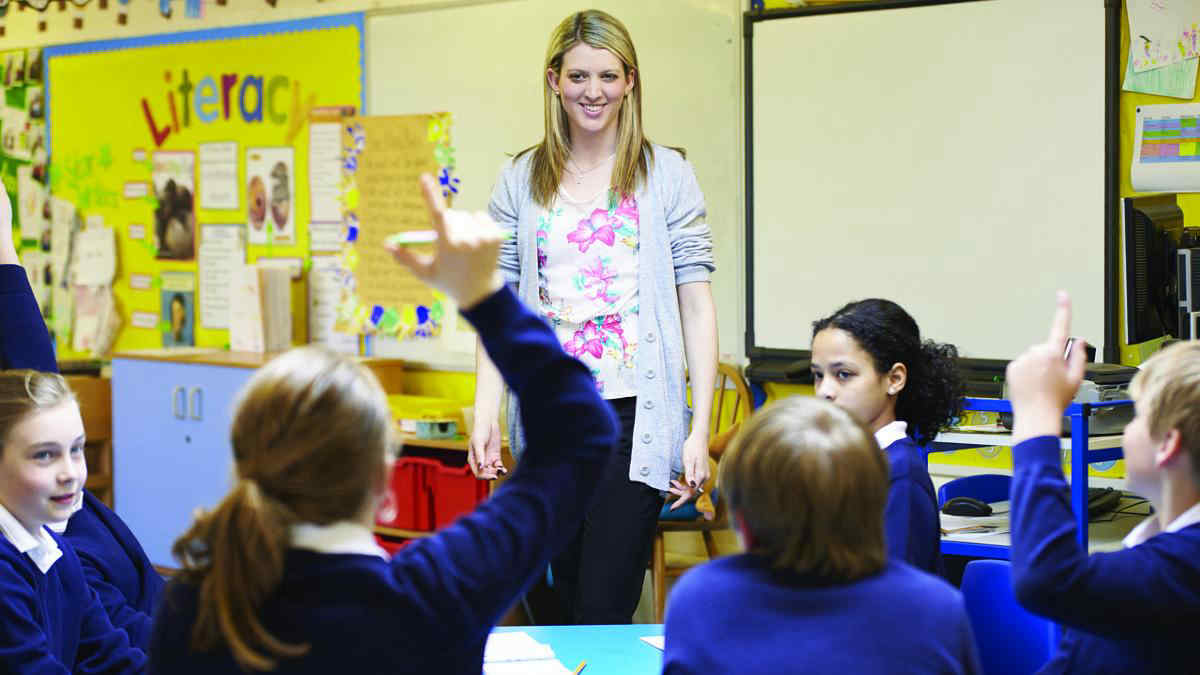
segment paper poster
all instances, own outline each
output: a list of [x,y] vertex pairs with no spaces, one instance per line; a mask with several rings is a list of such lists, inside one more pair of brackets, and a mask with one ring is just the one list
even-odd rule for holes
[[73,281],[76,285],[105,286],[112,284],[116,269],[116,247],[114,233],[110,227],[90,227],[80,231],[76,236],[75,246],[76,256]]
[[235,210],[239,209],[238,179],[238,144],[233,141],[224,142],[204,143],[199,144],[199,186],[200,208],[205,209]]
[[1132,53],[1127,60],[1127,66],[1123,80],[1123,90],[1133,92],[1166,96],[1190,100],[1195,94],[1198,66],[1200,59],[1192,58],[1167,66],[1137,73],[1133,68]]
[[74,203],[67,200],[51,196],[51,202],[50,255],[52,266],[50,277],[46,283],[51,286],[64,284],[71,267],[72,245],[75,233],[78,228],[78,221]]
[[1135,118],[1135,136],[1132,155],[1131,180],[1133,188],[1140,192],[1185,192],[1200,191],[1200,104],[1138,105]]
[[152,154],[152,179],[154,191],[158,204],[154,212],[155,242],[158,259],[191,260],[195,258],[195,244],[196,226],[194,196],[195,192],[195,154],[191,152],[175,151],[159,151]]
[[5,154],[15,159],[26,161],[31,160],[32,128],[27,112],[23,109],[10,107],[2,107],[0,113],[0,146]]
[[201,323],[207,329],[227,329],[229,325],[230,297],[233,276],[245,263],[245,228],[239,224],[227,225],[204,225],[198,258]]
[[310,220],[319,223],[341,223],[341,217],[341,124],[337,122],[311,122],[310,127],[309,158],[308,164],[310,199]]
[[1200,4],[1183,0],[1127,0],[1130,35],[1130,52],[1135,72],[1140,72],[1195,58],[1200,54],[1200,36],[1196,33],[1200,27]]
[[74,322],[72,328],[72,348],[77,351],[86,351],[101,355],[107,354],[120,326],[120,317],[115,307],[111,286],[74,286]]
[[135,311],[131,313],[131,325],[140,328],[153,329],[158,327],[158,322],[159,315],[153,312]]
[[345,240],[345,234],[343,224],[339,222],[325,223],[311,222],[309,226],[309,232],[310,252],[336,253],[342,250]]
[[384,333],[412,333],[412,324],[406,332],[401,324],[417,323],[404,320],[419,307],[428,310],[435,300],[432,290],[395,261],[381,243],[388,235],[398,231],[428,229],[431,223],[417,182],[422,172],[438,176],[443,165],[439,160],[447,154],[452,158],[453,149],[448,146],[448,115],[408,115],[359,117],[347,119],[343,125],[343,153],[348,189],[345,206],[348,227],[357,230],[347,237],[354,242],[352,258],[357,259],[351,270],[355,278],[359,305],[368,309],[371,323]]
[[6,87],[11,87],[23,84],[26,76],[26,71],[25,67],[26,55],[24,51],[8,52],[5,56],[5,66],[3,84]]
[[295,181],[294,150],[290,147],[248,148],[246,167],[247,193],[247,218],[250,244],[263,244],[272,243],[285,244],[295,242]]
[[41,243],[45,236],[45,247],[49,246],[48,192],[46,186],[33,178],[33,167],[29,165],[17,166],[17,200],[20,229],[19,235],[21,239],[35,240]]
[[348,277],[339,256],[314,256],[311,260],[309,275],[308,319],[309,323],[309,342],[316,344],[323,344],[340,353],[358,354],[358,336],[337,331],[335,327],[338,308],[343,299],[343,295],[349,292],[347,281]]
[[162,331],[164,347],[185,346],[194,346],[194,309],[195,275],[191,272],[162,272],[161,277],[161,315],[165,324]]

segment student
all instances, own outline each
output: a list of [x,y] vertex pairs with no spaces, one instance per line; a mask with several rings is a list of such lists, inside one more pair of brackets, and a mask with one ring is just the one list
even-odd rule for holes
[[722,558],[697,567],[685,574],[674,588],[666,617],[663,673],[674,675],[813,673],[979,673],[972,634],[960,594],[942,580],[887,555],[882,517],[888,494],[888,464],[868,430],[839,407],[813,397],[792,397],[774,403],[751,417],[722,458],[717,481],[747,553]]
[[0,371],[0,618],[0,671],[7,673],[141,673],[146,663],[143,651],[130,645],[127,633],[112,626],[96,592],[89,587],[74,548],[46,529],[49,524],[67,519],[75,506],[86,476],[83,454],[84,432],[78,406],[62,376],[29,370]]
[[[52,523],[49,527],[70,543],[78,556],[89,584],[97,593],[113,625],[126,631],[132,644],[144,649],[148,641],[151,618],[163,584],[137,539],[121,519],[87,490],[80,490],[80,497],[69,520]],[[52,342],[23,269],[19,264],[12,237],[11,212],[7,196],[0,185],[0,362],[4,369],[32,369],[49,373],[58,372]],[[86,466],[80,484],[86,481]]]
[[280,673],[480,673],[485,639],[497,620],[572,535],[594,491],[594,475],[610,457],[616,438],[615,421],[583,365],[563,352],[550,328],[521,304],[495,273],[500,231],[485,217],[445,210],[437,183],[425,175],[421,183],[439,235],[435,258],[394,248],[392,253],[421,279],[446,291],[475,326],[491,358],[522,402],[529,450],[517,471],[486,503],[437,534],[412,542],[389,561],[370,534],[375,508],[386,486],[393,424],[383,391],[370,371],[344,357],[313,347],[291,350],[256,372],[240,395],[231,431],[238,483],[215,510],[201,516],[173,548],[184,570],[168,587],[150,641],[150,672],[179,675],[273,669]]
[[958,411],[964,387],[955,363],[957,352],[953,345],[922,341],[916,321],[896,303],[881,299],[869,299],[847,304],[832,315],[813,323],[812,366],[816,394],[843,408],[872,431],[888,458],[891,479],[884,521],[889,555],[935,574],[940,568],[940,526],[935,492],[928,471],[924,447]]
[[1059,439],[1063,413],[1077,391],[1085,369],[1085,350],[1075,342],[1067,361],[1063,357],[1070,326],[1070,303],[1065,293],[1060,293],[1048,340],[1029,349],[1008,366],[1006,376],[1014,413],[1014,476],[1011,491],[1012,534],[1011,555],[1014,586],[1021,605],[1064,626],[1056,653],[1041,673],[1194,673],[1196,627],[1200,625],[1200,414],[1200,341],[1173,344],[1146,361],[1130,385],[1136,416],[1125,428],[1122,441],[1129,489],[1149,499],[1155,513],[1126,536],[1124,551],[1090,554],[1078,543],[1076,522],[1062,470]]

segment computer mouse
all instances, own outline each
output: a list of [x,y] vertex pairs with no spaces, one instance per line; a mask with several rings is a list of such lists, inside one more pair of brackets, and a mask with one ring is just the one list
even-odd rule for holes
[[974,498],[965,496],[959,496],[949,500],[942,506],[942,512],[949,515],[976,517],[987,516],[991,515],[993,511],[991,506],[984,502]]

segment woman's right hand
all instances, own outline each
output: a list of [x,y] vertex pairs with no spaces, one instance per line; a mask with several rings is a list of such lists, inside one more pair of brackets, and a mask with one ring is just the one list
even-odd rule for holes
[[477,419],[469,441],[468,463],[472,471],[477,478],[491,481],[508,472],[501,459],[501,436],[498,422],[494,418],[484,423]]

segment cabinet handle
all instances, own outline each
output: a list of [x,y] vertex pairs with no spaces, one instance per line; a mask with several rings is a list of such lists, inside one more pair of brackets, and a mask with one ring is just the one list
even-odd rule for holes
[[202,388],[196,387],[191,389],[189,397],[189,415],[191,419],[199,421],[203,419],[202,410],[203,403]]
[[178,419],[186,419],[184,407],[187,405],[184,399],[186,395],[184,386],[175,386],[172,390],[171,399],[172,397],[172,412],[174,417]]

